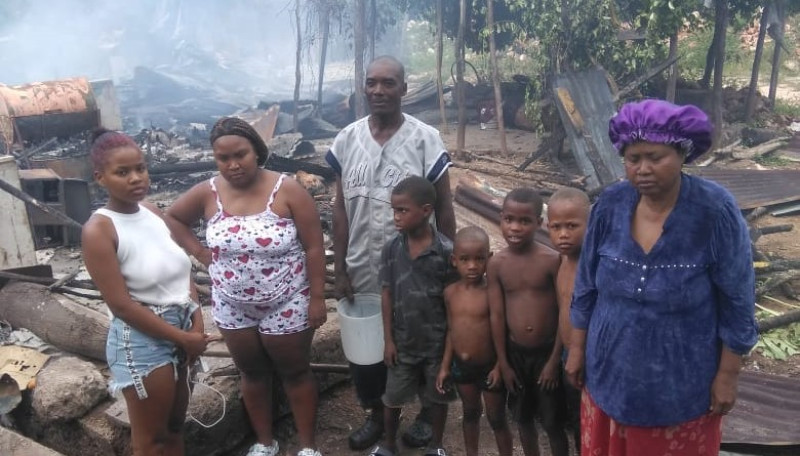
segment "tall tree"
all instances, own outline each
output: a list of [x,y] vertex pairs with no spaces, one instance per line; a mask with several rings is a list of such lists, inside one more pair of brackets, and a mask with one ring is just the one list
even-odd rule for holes
[[441,121],[440,130],[445,133],[449,132],[447,121],[443,88],[442,74],[443,54],[443,17],[444,13],[443,4],[443,0],[436,0],[436,10],[435,12],[436,18],[436,81]]
[[769,92],[768,97],[771,107],[774,111],[778,83],[778,79],[780,68],[782,51],[784,44],[783,40],[784,36],[786,20],[786,5],[784,0],[773,0],[772,4],[778,19],[776,26],[770,35],[773,39],[775,43],[772,61],[772,67]]
[[[677,87],[678,71],[678,63],[676,62],[669,67],[669,73],[666,92],[666,99],[671,102],[675,101]],[[669,37],[669,58],[672,59],[677,55],[678,47],[678,32],[677,30]]]
[[369,61],[373,60],[376,56],[375,55],[375,49],[377,38],[378,22],[379,22],[377,5],[375,0],[370,0],[370,38]]
[[493,0],[487,0],[487,21],[490,56],[492,71],[492,78],[494,91],[495,109],[495,115],[500,133],[501,151],[504,157],[508,155],[505,130],[504,126],[503,103],[500,78],[497,60],[497,56],[495,40],[495,28],[493,12]]
[[355,0],[355,7],[354,34],[355,70],[354,80],[355,88],[355,110],[356,118],[360,118],[366,115],[366,107],[364,91],[364,80],[365,76],[364,72],[365,30],[365,0]]
[[460,0],[459,19],[459,24],[455,50],[456,54],[456,84],[458,111],[457,150],[462,152],[465,147],[466,123],[466,104],[464,75],[465,67],[465,42],[464,42],[466,27],[467,0]]
[[750,122],[754,113],[755,107],[755,101],[757,92],[761,61],[763,54],[764,45],[768,23],[767,25],[767,21],[770,5],[769,0],[765,5],[762,12],[759,28],[759,32],[757,40],[754,59],[745,107],[744,122]]
[[316,2],[319,25],[321,36],[322,34],[319,58],[317,96],[317,117],[321,117],[322,113],[323,97],[323,87],[325,67],[326,62],[328,45],[330,36],[330,18],[331,8],[327,0],[321,0]]
[[713,145],[718,146],[722,135],[723,115],[722,81],[725,56],[726,30],[727,26],[729,8],[727,0],[716,0],[715,5],[715,22],[714,39],[716,43],[715,55],[713,96],[712,97],[713,103],[714,134]]
[[293,130],[297,133],[299,124],[298,119],[299,102],[300,86],[302,79],[301,67],[302,47],[303,42],[300,18],[300,0],[295,0],[295,21],[297,35],[296,62],[294,96]]

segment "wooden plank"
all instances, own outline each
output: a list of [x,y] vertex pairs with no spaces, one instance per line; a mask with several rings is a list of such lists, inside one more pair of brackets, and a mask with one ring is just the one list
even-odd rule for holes
[[[0,191],[0,211],[3,215],[0,220],[0,269],[4,269],[31,266],[37,264],[34,243],[25,204],[21,201],[7,193]],[[0,180],[4,180],[17,189],[21,188],[16,162],[12,156],[0,156]]]

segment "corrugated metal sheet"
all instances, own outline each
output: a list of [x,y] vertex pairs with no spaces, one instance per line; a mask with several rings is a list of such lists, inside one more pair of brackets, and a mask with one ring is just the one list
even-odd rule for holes
[[572,153],[583,175],[587,176],[587,190],[592,191],[615,182],[624,176],[624,167],[608,135],[608,122],[616,110],[605,74],[602,70],[591,70],[586,72],[561,74],[556,77],[553,88],[554,96],[564,128],[570,140]]
[[716,182],[728,189],[732,193],[741,209],[753,209],[760,206],[767,206],[796,201],[800,201],[800,170],[769,170],[735,169],[698,167],[685,167],[684,170],[690,174],[703,177]]
[[[733,410],[723,421],[722,447],[730,450],[743,449],[754,449],[758,447],[788,447],[800,449],[800,386],[800,382],[796,379],[755,372],[742,372],[739,377],[737,402]],[[794,452],[790,454],[800,454],[800,452]]]

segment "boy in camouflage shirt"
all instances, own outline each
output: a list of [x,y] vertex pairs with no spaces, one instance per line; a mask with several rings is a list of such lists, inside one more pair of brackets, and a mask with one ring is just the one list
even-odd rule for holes
[[383,247],[380,274],[385,347],[384,361],[388,367],[386,390],[382,398],[384,405],[384,441],[369,454],[376,456],[393,456],[397,451],[396,434],[402,405],[412,401],[419,393],[424,405],[430,405],[432,436],[426,455],[444,456],[446,452],[441,448],[448,402],[455,398],[452,390],[443,394],[436,390],[436,380],[445,346],[447,323],[443,294],[445,286],[457,277],[451,264],[452,242],[428,223],[435,204],[436,193],[432,184],[422,177],[412,176],[401,181],[392,191],[391,200],[395,224],[399,233]]

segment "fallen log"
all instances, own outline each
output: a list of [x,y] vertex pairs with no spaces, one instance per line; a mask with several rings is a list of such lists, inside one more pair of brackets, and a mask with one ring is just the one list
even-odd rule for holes
[[769,141],[760,145],[751,148],[734,150],[731,153],[732,157],[737,160],[746,159],[753,159],[773,152],[779,149],[788,143],[789,137],[781,137]]
[[733,150],[739,147],[742,142],[742,139],[738,139],[733,143],[728,145],[721,148],[715,150],[707,159],[696,165],[696,166],[703,167],[708,166],[713,163],[717,160],[723,158],[730,157]]
[[777,288],[788,282],[800,277],[800,270],[789,270],[774,274],[765,280],[761,285],[756,287],[756,298],[759,298],[776,288]]
[[109,324],[108,316],[79,304],[62,295],[52,293],[42,284],[13,282],[6,285],[0,292],[0,319],[4,319],[15,328],[26,328],[48,343],[62,350],[105,362],[105,347]]
[[754,244],[762,235],[766,235],[783,232],[788,232],[793,230],[794,224],[784,224],[780,225],[767,226],[758,228],[750,228],[749,232],[751,240]]
[[793,310],[777,316],[764,319],[758,322],[758,333],[764,333],[780,327],[786,326],[793,323],[800,322],[800,310]]

